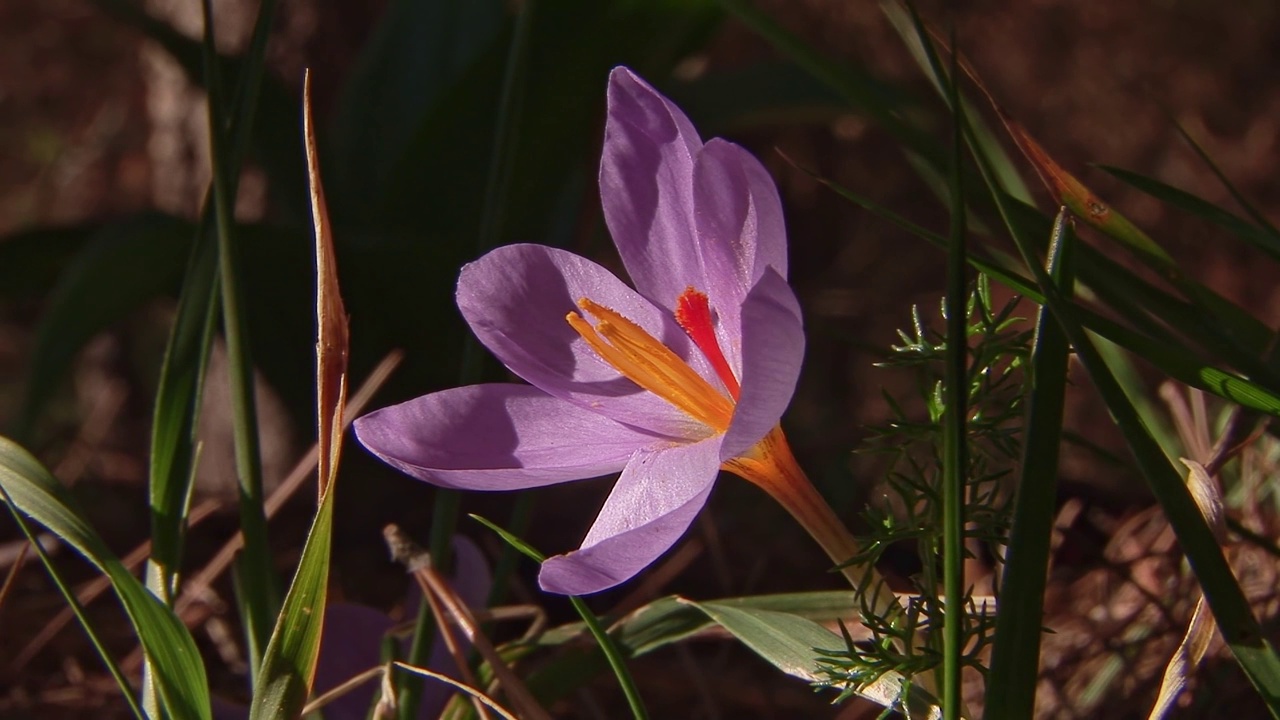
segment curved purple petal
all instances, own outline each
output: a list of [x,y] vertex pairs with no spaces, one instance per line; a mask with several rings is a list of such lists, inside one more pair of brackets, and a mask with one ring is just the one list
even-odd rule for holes
[[785,280],[787,272],[786,237],[781,204],[774,181],[757,159],[741,147],[716,137],[707,142],[697,159],[694,170],[694,205],[700,252],[708,284],[705,289],[719,317],[717,332],[722,348],[735,372],[742,377],[740,308],[750,290],[768,267],[773,267]]
[[791,288],[777,271],[768,268],[747,297],[742,307],[743,372],[741,378],[741,392],[730,427],[726,433],[720,456],[726,460],[742,454],[756,443],[776,425],[791,399],[800,373],[805,344],[800,306]]
[[605,590],[629,579],[653,562],[671,547],[687,529],[708,498],[720,466],[720,435],[696,443],[641,450],[628,463],[579,550],[547,559],[542,566],[538,581],[544,590],[560,594],[583,595]]
[[673,308],[677,297],[689,286],[706,288],[696,241],[693,213],[693,162],[703,145],[696,131],[682,111],[627,68],[619,67],[611,72],[608,90],[608,109],[599,179],[604,217],[626,269],[639,292],[663,308]]
[[576,302],[585,297],[617,311],[644,328],[690,363],[703,377],[714,377],[702,355],[691,351],[691,344],[670,313],[655,306],[603,267],[572,253],[540,245],[520,244],[498,248],[462,268],[457,291],[457,305],[479,340],[495,354],[511,371],[551,395],[592,410],[620,422],[674,438],[687,439],[706,437],[707,430],[683,412],[624,378],[590,348],[564,319],[570,312],[580,312]]
[[655,436],[615,422],[570,403],[549,396],[534,387],[517,384],[485,384],[445,390],[375,411],[354,421],[358,441],[380,458],[409,475],[444,487],[475,490],[513,490],[599,476],[619,471],[637,449],[659,441]]

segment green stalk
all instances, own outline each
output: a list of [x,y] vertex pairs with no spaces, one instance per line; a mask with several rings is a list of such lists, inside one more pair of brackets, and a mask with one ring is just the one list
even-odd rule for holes
[[242,602],[252,676],[256,679],[262,655],[268,643],[274,623],[276,601],[274,597],[270,550],[268,544],[252,368],[246,320],[242,308],[241,290],[237,275],[237,246],[233,237],[233,211],[234,195],[228,179],[230,165],[225,144],[226,123],[221,81],[216,50],[211,0],[203,0],[205,29],[204,56],[207,82],[213,187],[212,195],[218,246],[221,297],[231,390],[241,526],[244,538],[244,550],[239,558],[244,582]]
[[952,203],[947,268],[946,316],[945,411],[942,419],[944,439],[942,502],[943,604],[942,708],[945,720],[958,720],[961,716],[961,679],[963,644],[965,523],[965,491],[968,463],[966,420],[968,395],[967,288],[966,217],[962,181],[963,131],[955,78],[955,55],[952,56],[951,81],[946,84],[948,100],[955,113],[950,183]]

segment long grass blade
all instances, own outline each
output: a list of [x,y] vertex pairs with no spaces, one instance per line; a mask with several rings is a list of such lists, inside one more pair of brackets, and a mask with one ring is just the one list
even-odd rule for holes
[[[1126,327],[1107,317],[1076,302],[1065,300],[1084,327],[1133,352],[1179,381],[1241,405],[1273,415],[1280,413],[1280,393],[1215,364],[1200,360],[1195,351],[1175,344],[1169,340],[1154,338]],[[1044,296],[1035,282],[990,253],[970,252],[968,261],[976,269],[1039,304],[1044,304]],[[814,175],[816,179],[843,197],[937,247],[946,250],[948,239],[887,210],[871,200],[837,184]],[[1088,266],[1089,247],[1081,243],[1074,261],[1078,270]],[[1131,316],[1135,306],[1130,303],[1110,306],[1119,314]],[[1266,334],[1265,326],[1258,324],[1256,329]],[[1017,212],[1016,207],[1005,207],[1012,214]],[[1256,339],[1260,348],[1266,339]]]
[[202,0],[205,29],[205,67],[208,98],[213,189],[214,225],[217,241],[218,267],[224,336],[227,349],[236,467],[239,484],[240,525],[245,537],[245,552],[240,558],[241,600],[253,678],[269,638],[277,604],[265,514],[261,460],[254,390],[253,367],[239,273],[238,247],[234,235],[234,195],[228,179],[231,170],[226,135],[227,113],[217,61],[212,0]]
[[[1240,665],[1262,697],[1273,717],[1280,717],[1280,659],[1258,623],[1219,546],[1181,478],[1142,424],[1138,415],[1085,332],[1073,310],[1057,291],[1047,273],[1037,262],[1032,243],[1009,218],[1009,210],[1000,192],[994,196],[1026,264],[1034,273],[1052,313],[1071,343],[1125,439],[1140,471],[1160,503],[1194,570],[1227,642]],[[983,168],[988,187],[995,188]]]
[[[985,720],[1013,720],[1033,716],[1038,675],[1044,601],[1056,492],[1069,348],[1068,341],[1046,307],[1042,305],[1038,313],[1030,367],[1032,386],[1024,435],[1021,468],[999,597],[1018,599],[1003,605],[997,617],[990,670],[987,681],[987,694],[1002,701],[985,704]],[[1064,209],[1057,216],[1048,259],[1048,274],[1068,299],[1074,282],[1071,270],[1071,252],[1074,241]]]
[[342,444],[346,398],[349,340],[347,316],[339,288],[331,227],[321,179],[310,99],[310,73],[304,77],[303,102],[303,123],[315,238],[316,274],[316,316],[317,328],[316,359],[318,508],[292,585],[287,595],[262,662],[262,668],[256,684],[251,720],[299,716],[311,691],[319,653],[326,603],[332,535],[334,490]]
[[211,717],[209,690],[203,663],[191,635],[170,609],[144,587],[115,556],[91,527],[76,510],[68,492],[35,458],[10,440],[0,437],[0,489],[7,504],[44,526],[77,551],[111,579],[114,588],[146,653],[160,701],[171,717],[207,720]]
[[1231,212],[1190,193],[1149,177],[1113,166],[1100,165],[1099,168],[1120,180],[1152,197],[1204,219],[1215,224],[1267,253],[1275,259],[1280,260],[1280,237],[1268,231],[1261,229]]
[[[944,304],[946,315],[946,341],[944,377],[945,411],[941,420],[943,433],[942,518],[943,605],[944,609],[941,702],[945,720],[959,720],[962,711],[961,680],[963,644],[965,525],[965,490],[968,473],[968,338],[967,331],[968,267],[966,241],[967,231],[962,168],[964,137],[958,110],[953,124],[951,169],[949,180],[951,203],[950,237],[947,250],[946,293]],[[951,72],[945,75],[936,67],[935,76],[945,83],[944,93],[950,107],[958,109],[961,101],[955,79],[955,59],[953,54]],[[917,31],[925,42],[918,17],[912,15]],[[937,61],[930,51],[930,62]]]

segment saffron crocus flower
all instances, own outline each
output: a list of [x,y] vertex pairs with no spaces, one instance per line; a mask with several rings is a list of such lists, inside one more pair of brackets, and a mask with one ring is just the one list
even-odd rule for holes
[[798,518],[839,563],[857,550],[851,538],[796,465],[777,424],[793,393],[805,348],[800,307],[788,283],[785,229],[777,189],[763,166],[741,147],[717,138],[704,143],[682,111],[629,70],[617,67],[609,78],[607,119],[599,181],[604,217],[635,289],[598,264],[563,250],[528,244],[498,248],[462,269],[457,290],[458,307],[481,342],[527,384],[483,384],[438,392],[374,412],[355,422],[357,437],[368,449],[403,472],[443,487],[473,490],[515,490],[622,472],[579,549],[544,561],[539,584],[549,592],[578,595],[604,590],[631,578],[675,544],[704,505],[721,468],[762,486]]

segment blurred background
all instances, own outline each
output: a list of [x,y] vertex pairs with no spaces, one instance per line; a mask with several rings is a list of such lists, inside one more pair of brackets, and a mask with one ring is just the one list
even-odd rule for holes
[[[910,399],[916,378],[877,367],[916,304],[936,319],[945,255],[838,197],[805,170],[843,185],[928,228],[945,230],[948,215],[885,118],[945,141],[950,132],[934,93],[876,3],[827,0],[713,2],[709,0],[482,2],[281,0],[268,47],[268,72],[238,201],[268,481],[279,481],[314,439],[312,253],[299,120],[302,70],[310,67],[343,289],[351,319],[353,385],[393,348],[405,350],[406,361],[372,403],[376,407],[467,381],[505,377],[492,359],[470,364],[452,294],[458,267],[497,243],[534,242],[566,247],[618,267],[602,222],[595,182],[608,69],[628,64],[684,108],[705,137],[724,136],[753,149],[774,174],[787,208],[793,282],[804,306],[809,336],[805,372],[785,424],[801,463],[850,523],[877,494],[877,460],[852,454],[869,426],[889,417],[881,390]],[[146,537],[146,451],[157,374],[210,169],[205,94],[199,83],[200,7],[194,0],[0,0],[0,430],[24,442],[82,499],[95,526],[122,555]],[[1280,147],[1280,6],[1259,0],[1224,6],[1207,0],[1145,0],[1130,3],[990,1],[919,4],[926,21],[949,29],[1000,104],[1064,165],[1155,237],[1197,278],[1274,327],[1280,320],[1280,289],[1272,272],[1240,244],[1089,167],[1096,162],[1147,174],[1219,204],[1231,199],[1175,132],[1175,120],[1196,138],[1237,186],[1272,218],[1280,198],[1275,162]],[[1051,579],[1043,702],[1045,716],[1127,717],[1143,709],[1181,632],[1179,598],[1151,598],[1143,579],[1176,573],[1180,559],[1086,381],[1071,389],[1067,426],[1087,441],[1066,448],[1062,466],[1062,536]],[[646,579],[591,600],[598,612],[672,593],[709,597],[841,587],[818,548],[754,487],[723,481],[687,545]],[[726,641],[663,650],[636,663],[638,680],[656,718],[875,717],[875,711],[852,702],[841,708]],[[10,663],[62,604],[45,576],[32,565],[0,614],[0,717],[123,717],[125,711],[77,629],[69,627],[21,668]],[[425,541],[431,516],[432,490],[385,468],[351,445],[340,481],[334,565],[335,593],[352,600],[392,609],[405,591],[404,573],[387,559],[380,528],[393,521]],[[224,377],[217,347],[202,420],[201,497],[228,505],[190,538],[194,568],[234,531],[234,469]],[[548,554],[576,547],[610,486],[592,482],[538,491],[526,538]],[[258,6],[249,0],[217,0],[217,38],[231,78],[247,45]],[[1246,718],[1252,706],[1237,669],[1211,664],[1185,713],[1197,718],[1206,697]],[[281,573],[294,567],[312,508],[305,491],[272,523],[272,541]],[[857,82],[839,93],[762,35],[762,27],[789,36]],[[557,717],[614,717],[620,698],[606,678],[553,709]],[[514,598],[543,605],[554,620],[570,617],[563,599],[539,597],[527,565]],[[463,508],[506,523],[511,496],[466,496]],[[199,642],[234,654],[216,628],[234,620],[211,610]],[[212,676],[220,694],[244,696],[232,661]],[[108,601],[93,607],[114,645],[127,654],[130,638],[110,631],[114,608]],[[493,553],[495,538],[465,519],[459,528]],[[511,53],[523,59],[512,94],[502,92]],[[1259,588],[1275,578],[1274,560],[1255,559]],[[1046,211],[1050,201],[1026,165],[1023,175]],[[0,537],[11,549],[18,532],[5,514]],[[62,552],[73,578],[90,575]]]

